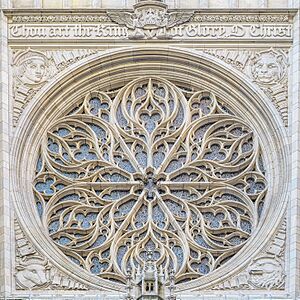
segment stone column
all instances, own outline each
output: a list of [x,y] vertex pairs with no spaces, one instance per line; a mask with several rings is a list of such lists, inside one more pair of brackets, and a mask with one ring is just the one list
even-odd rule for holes
[[10,200],[9,189],[9,133],[10,129],[9,122],[9,108],[12,103],[9,103],[9,61],[8,48],[7,25],[7,19],[2,10],[2,8],[8,8],[8,1],[1,1],[0,22],[0,51],[1,55],[0,62],[0,71],[1,69],[0,78],[0,298],[9,295],[11,291],[11,283],[12,273],[10,256],[12,251],[11,244],[11,209],[12,205]]
[[[299,49],[300,37],[299,25],[300,27],[299,10],[294,19],[294,40],[290,55],[290,87],[289,95],[290,117],[289,123],[291,142],[291,156],[290,167],[291,173],[290,185],[291,189],[289,211],[289,224],[290,234],[289,243],[290,247],[289,256],[289,264],[287,280],[289,286],[288,288],[294,299],[300,296],[299,291],[300,293],[300,53]],[[300,1],[296,0],[294,5],[299,7]]]

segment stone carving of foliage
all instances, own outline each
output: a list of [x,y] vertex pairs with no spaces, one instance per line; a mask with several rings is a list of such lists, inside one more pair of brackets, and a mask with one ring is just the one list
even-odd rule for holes
[[189,96],[171,82],[159,77],[145,78],[135,79],[123,87],[116,93],[91,92],[68,113],[57,120],[45,134],[42,141],[33,187],[37,209],[43,225],[58,248],[74,263],[97,276],[125,283],[127,270],[130,266],[134,275],[139,267],[143,266],[146,258],[146,251],[152,250],[157,267],[167,270],[174,269],[177,283],[205,276],[220,267],[242,249],[258,226],[267,190],[267,184],[259,141],[252,129],[223,102],[210,92],[199,91]]

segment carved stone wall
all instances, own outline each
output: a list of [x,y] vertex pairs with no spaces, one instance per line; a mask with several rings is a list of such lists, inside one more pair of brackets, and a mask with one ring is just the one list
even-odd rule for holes
[[222,60],[236,68],[249,77],[253,82],[255,84],[266,93],[276,108],[278,110],[285,125],[288,123],[288,72],[287,74],[288,66],[288,52],[277,49],[270,48],[262,51],[244,50],[210,49],[203,51]]
[[19,290],[28,290],[49,289],[84,290],[88,290],[87,286],[74,280],[58,270],[44,257],[38,252],[24,234],[20,226],[16,220],[15,222],[16,253],[16,263],[15,270],[16,288]]
[[175,292],[180,299],[210,295],[217,299],[222,294],[234,297],[241,295],[267,296],[294,299],[296,294],[291,290],[290,254],[289,250],[291,215],[289,204],[290,175],[289,132],[294,129],[291,106],[293,58],[291,49],[295,36],[293,24],[297,10],[220,12],[210,10],[203,12],[197,6],[186,9],[171,9],[173,4],[157,0],[141,1],[126,9],[89,10],[85,12],[6,10],[9,90],[9,170],[6,174],[9,181],[12,225],[5,227],[11,234],[11,271],[13,277],[4,295],[15,297],[79,297],[84,294],[94,299],[101,293],[105,299],[124,299],[129,267],[134,277],[145,262],[145,250],[153,251],[156,264],[163,269],[174,269]]
[[223,290],[230,289],[260,289],[264,290],[279,289],[285,290],[285,282],[286,274],[285,269],[286,225],[286,219],[283,223],[276,234],[272,239],[266,249],[259,256],[254,258],[244,271],[232,278],[213,288],[217,290],[219,289]]
[[43,51],[45,52],[29,49],[24,51],[20,50],[13,52],[12,65],[13,69],[14,83],[13,89],[14,97],[14,114],[13,119],[15,126],[21,113],[28,103],[41,88],[52,78],[68,66],[77,62],[83,58],[96,53],[96,50],[85,49],[56,51]]

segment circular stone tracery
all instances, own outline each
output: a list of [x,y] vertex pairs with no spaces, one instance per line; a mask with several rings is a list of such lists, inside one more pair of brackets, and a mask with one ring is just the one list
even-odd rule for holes
[[259,144],[252,130],[222,102],[209,92],[187,92],[160,77],[135,79],[116,93],[92,92],[68,114],[59,120],[49,129],[42,142],[40,156],[37,163],[36,177],[33,184],[37,208],[43,223],[55,243],[72,261],[100,277],[125,282],[126,270],[130,266],[134,272],[145,263],[147,250],[153,251],[157,266],[167,271],[170,267],[175,270],[177,282],[193,279],[207,274],[220,267],[240,250],[257,227],[267,188]]

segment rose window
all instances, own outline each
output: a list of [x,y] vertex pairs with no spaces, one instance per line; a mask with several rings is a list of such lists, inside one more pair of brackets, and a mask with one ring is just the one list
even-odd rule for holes
[[223,101],[210,92],[186,89],[161,78],[155,77],[134,80],[117,91],[91,92],[68,113],[49,128],[42,139],[33,187],[37,209],[43,225],[57,247],[74,263],[96,276],[125,283],[127,269],[131,268],[134,273],[145,264],[147,250],[151,250],[157,267],[164,270],[174,269],[177,283],[207,275],[226,263],[242,248],[258,226],[267,190],[263,161],[258,139],[252,129]]

